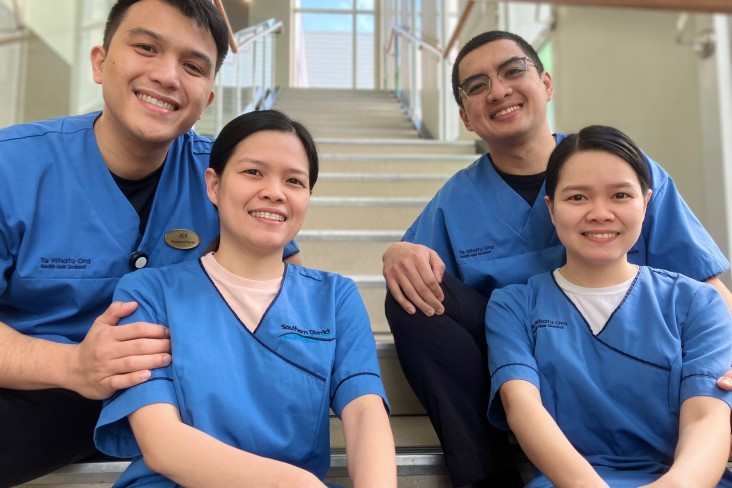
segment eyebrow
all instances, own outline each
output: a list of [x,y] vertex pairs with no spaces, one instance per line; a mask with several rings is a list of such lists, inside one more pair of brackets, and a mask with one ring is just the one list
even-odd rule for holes
[[[142,27],[137,27],[129,30],[127,34],[131,37],[148,37],[160,43],[166,43],[166,39],[156,32]],[[193,57],[205,64],[208,70],[211,70],[213,64],[211,58],[204,52],[194,49],[187,49],[182,52],[186,56]]]
[[[566,192],[579,191],[585,191],[591,187],[587,185],[569,185],[571,186],[562,187],[558,191],[562,193]],[[616,189],[620,189],[631,188],[635,185],[631,182],[623,182],[609,185],[604,188]]]
[[[495,72],[499,71],[505,66],[509,64],[514,61],[521,59],[528,56],[514,56],[499,64]],[[463,80],[460,84],[461,86],[467,82],[477,78],[488,76],[483,73],[478,73],[473,75],[472,75]]]
[[[236,164],[246,163],[253,164],[259,166],[263,166],[267,167],[271,166],[268,162],[253,158],[245,156],[235,161]],[[303,170],[295,168],[288,168],[284,171],[289,174],[297,174],[301,175],[305,177],[309,177],[308,171]]]

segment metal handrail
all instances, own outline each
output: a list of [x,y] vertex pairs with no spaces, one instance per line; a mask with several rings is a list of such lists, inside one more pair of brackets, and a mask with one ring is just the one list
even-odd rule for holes
[[25,28],[24,21],[20,4],[18,0],[11,0],[10,6],[13,17],[14,25],[8,28],[0,28],[0,32],[8,32],[13,33],[24,32]]
[[[280,34],[282,31],[283,23],[280,21],[275,21],[274,19],[270,19],[252,28],[247,28],[236,33],[234,37],[237,47],[240,49],[256,41],[261,38],[270,34]],[[251,34],[250,31],[262,26],[265,30]]]
[[388,41],[384,49],[385,54],[388,54],[395,39],[396,35],[400,35],[415,43],[418,47],[426,49],[441,58],[445,57],[444,51],[438,47],[425,41],[402,27],[394,24],[391,29]]
[[264,108],[268,108],[276,92],[275,79],[275,36],[282,32],[283,23],[274,19],[269,19],[261,23],[238,31],[232,37],[236,50],[232,49],[225,59],[217,78],[216,85],[217,94],[213,106],[209,108],[196,126],[198,132],[209,135],[217,135],[227,121],[243,113]]
[[226,24],[229,41],[230,46],[233,53],[237,53],[237,45],[235,41],[233,32],[227,15],[225,9],[221,0],[214,0],[214,4],[221,14],[224,19]]

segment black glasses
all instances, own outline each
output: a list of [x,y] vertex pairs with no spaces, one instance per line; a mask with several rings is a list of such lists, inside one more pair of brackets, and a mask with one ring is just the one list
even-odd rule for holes
[[458,86],[467,101],[472,97],[483,95],[489,93],[492,87],[491,76],[497,75],[503,84],[511,86],[520,80],[526,74],[529,66],[536,66],[526,57],[522,57],[511,59],[502,64],[496,72],[486,75],[481,74],[470,77]]

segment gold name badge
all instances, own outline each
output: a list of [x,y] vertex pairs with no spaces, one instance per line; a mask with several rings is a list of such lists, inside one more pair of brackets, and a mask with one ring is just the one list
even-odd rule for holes
[[186,250],[196,248],[200,243],[200,238],[197,233],[191,230],[183,229],[174,229],[165,234],[164,241],[170,246],[176,249]]

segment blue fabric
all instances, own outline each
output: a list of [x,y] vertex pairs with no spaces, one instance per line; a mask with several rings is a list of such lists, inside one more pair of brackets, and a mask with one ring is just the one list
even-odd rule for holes
[[[24,334],[62,342],[79,342],[85,335],[93,320],[109,306],[114,289],[120,277],[131,271],[129,258],[134,251],[147,253],[149,267],[163,266],[197,258],[218,233],[218,217],[206,194],[204,178],[213,141],[190,131],[175,139],[169,150],[144,235],[138,235],[139,219],[136,212],[118,188],[100,154],[92,126],[100,113],[91,114],[20,125],[0,130],[0,311],[0,320]],[[199,246],[190,250],[175,249],[164,241],[165,234],[176,229],[194,231],[200,238]],[[298,251],[292,242],[285,255]]]
[[[484,155],[468,167],[456,173],[437,193],[405,234],[402,240],[424,245],[436,251],[445,263],[447,271],[487,297],[496,289],[513,283],[525,283],[533,275],[558,268],[565,263],[564,248],[558,239],[544,201],[545,187],[541,191],[532,207],[500,177],[491,163],[489,155]],[[636,264],[675,271],[701,281],[715,276],[729,269],[729,262],[680,196],[670,176],[654,160],[646,159],[651,173],[653,195],[649,203],[640,239],[629,253],[629,260]],[[565,135],[557,134],[557,142],[561,141]]]
[[[678,437],[680,408],[684,400],[696,396],[711,396],[732,405],[732,393],[717,388],[716,379],[727,371],[732,363],[732,319],[724,300],[713,287],[671,272],[641,267],[628,293],[599,334],[594,335],[585,319],[556,283],[550,272],[531,277],[527,285],[511,285],[493,293],[486,312],[489,370],[491,377],[489,419],[497,428],[508,428],[498,391],[505,382],[517,379],[529,381],[539,389],[544,406],[576,449],[595,467],[646,474],[635,478],[636,487],[650,475],[660,476],[672,463]],[[619,481],[616,486],[627,486]],[[632,476],[622,472],[621,477]]]
[[324,479],[330,464],[329,425],[329,407],[338,417],[350,401],[364,394],[379,394],[387,405],[375,352],[375,344],[367,313],[353,281],[339,275],[288,265],[280,291],[253,334],[244,326],[223,299],[198,262],[189,262],[166,268],[143,270],[123,277],[115,294],[116,300],[136,300],[139,304],[137,311],[125,321],[147,321],[164,324],[170,328],[173,353],[173,365],[156,371],[153,380],[120,393],[105,403],[95,434],[95,442],[100,450],[110,455],[135,458],[116,486],[142,486],[143,480],[154,481],[153,486],[168,486],[170,482],[146,469],[126,417],[143,406],[163,402],[177,407],[184,422],[236,448],[299,466]]

